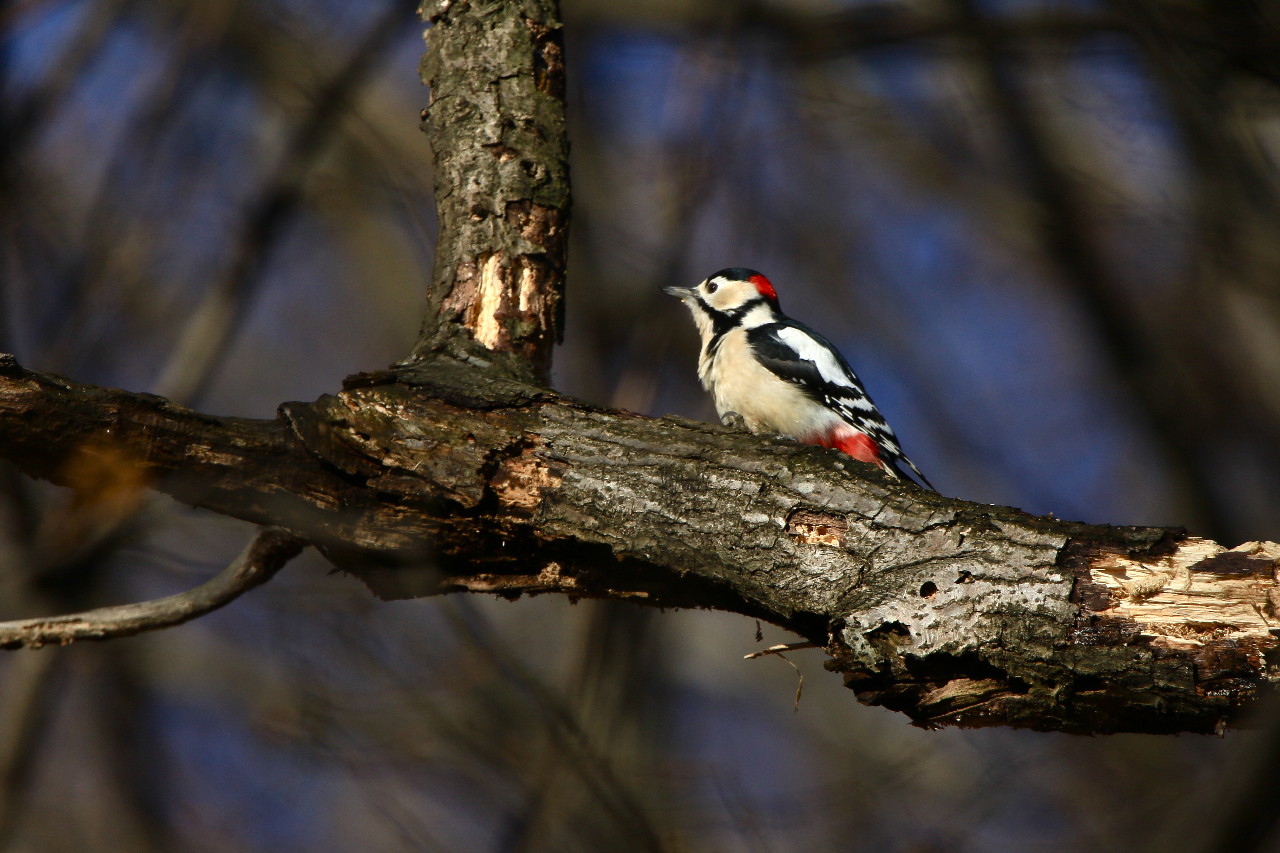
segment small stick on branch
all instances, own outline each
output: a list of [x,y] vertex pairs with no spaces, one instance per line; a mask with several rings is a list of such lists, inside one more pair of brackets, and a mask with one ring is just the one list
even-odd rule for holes
[[780,644],[743,656],[746,661],[769,655],[775,655],[784,661],[797,673],[797,686],[794,699],[793,712],[798,712],[799,705],[803,691],[804,679],[803,673],[795,663],[785,656],[784,652],[813,648],[820,648],[819,644],[812,642],[799,642],[788,644]]
[[104,640],[177,625],[215,610],[268,580],[305,547],[306,541],[280,528],[268,528],[261,531],[239,556],[217,575],[200,586],[179,594],[149,601],[102,608],[66,615],[34,618],[0,623],[0,649],[36,648],[53,643],[65,645],[81,640]]
[[798,642],[796,643],[775,645],[762,650],[744,655],[744,660],[750,660],[769,655],[780,655],[784,652],[821,647],[815,642]]

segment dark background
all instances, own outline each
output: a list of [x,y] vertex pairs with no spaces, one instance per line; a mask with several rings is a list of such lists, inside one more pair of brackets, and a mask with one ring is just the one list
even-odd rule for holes
[[[658,292],[729,266],[757,267],[775,282],[787,311],[832,338],[852,362],[916,462],[945,494],[1094,522],[1183,526],[1227,544],[1280,537],[1280,248],[1276,164],[1280,141],[1280,12],[1273,3],[1025,0],[565,1],[575,202],[565,342],[555,356],[555,386],[603,405],[713,419],[694,374],[696,336],[683,308]],[[781,659],[740,660],[758,646],[754,621],[714,612],[665,612],[548,598],[510,603],[466,596],[383,604],[309,554],[269,585],[198,623],[135,639],[0,657],[0,850],[728,850],[1032,851],[1270,849],[1272,731],[1213,737],[1118,736],[1094,739],[1013,731],[919,731],[899,715],[858,705],[811,651],[791,656],[807,678],[795,712],[796,675]],[[420,31],[407,4],[134,0],[13,0],[0,6],[0,347],[31,368],[173,397],[210,413],[270,418],[280,401],[314,399],[352,372],[383,367],[410,351],[434,247],[429,152],[418,127]],[[0,466],[0,619],[142,599],[191,587],[226,564],[251,536],[251,527],[154,496],[82,503]],[[764,644],[794,639],[764,625]]]

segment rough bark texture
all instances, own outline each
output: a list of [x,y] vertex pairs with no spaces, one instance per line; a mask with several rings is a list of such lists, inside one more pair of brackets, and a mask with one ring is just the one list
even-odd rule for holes
[[[33,475],[76,487],[81,471],[118,467],[191,504],[297,532],[385,597],[463,590],[610,597],[667,606],[712,607],[768,619],[822,645],[859,699],[903,711],[922,724],[1015,725],[1080,732],[1217,730],[1275,682],[1271,602],[1276,596],[1274,545],[1229,552],[1175,530],[1089,526],[954,500],[894,482],[834,451],[736,433],[714,425],[600,409],[448,359],[349,379],[344,391],[309,404],[286,404],[275,421],[210,418],[153,397],[86,386],[26,371],[9,358],[0,361],[0,454]],[[88,465],[107,449],[111,465]]]
[[430,22],[421,79],[431,88],[429,107],[423,112],[423,127],[433,148],[439,226],[436,259],[422,334],[414,353],[419,359],[441,351],[475,362],[496,363],[509,372],[546,380],[562,314],[564,260],[569,201],[567,136],[564,127],[564,66],[560,23],[554,0],[447,0],[423,3],[419,13]]

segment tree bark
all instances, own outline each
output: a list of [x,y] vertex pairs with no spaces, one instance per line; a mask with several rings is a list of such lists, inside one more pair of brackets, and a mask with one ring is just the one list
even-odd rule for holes
[[563,312],[564,262],[570,201],[564,107],[565,67],[556,0],[426,0],[419,13],[431,23],[421,73],[432,94],[422,124],[433,149],[439,229],[434,272],[415,358],[424,358],[440,352],[545,383]]
[[273,420],[210,417],[157,397],[97,387],[23,369],[12,356],[0,356],[0,455],[28,474],[68,486],[86,503],[152,487],[198,507],[282,529],[309,542],[384,598],[460,591],[612,598],[662,606],[716,608],[770,620],[823,647],[860,700],[903,711],[919,724],[1008,725],[1079,732],[1219,730],[1275,685],[1277,546],[1255,544],[1228,552],[1178,530],[1084,525],[948,498],[893,480],[839,453],[670,417],[655,419],[572,400],[542,387],[560,312],[568,202],[558,21],[552,0],[443,0],[422,10],[433,23],[423,72],[433,91],[424,122],[436,153],[440,238],[421,339],[409,360],[391,370],[350,377],[341,392],[310,403],[284,403]]
[[893,480],[834,451],[728,431],[720,426],[602,409],[441,356],[409,368],[351,377],[343,391],[310,404],[290,403],[271,421],[208,417],[150,396],[98,388],[24,370],[10,358],[0,360],[0,453],[28,473],[76,488],[116,470],[191,504],[302,535],[385,598],[462,591],[623,599],[661,606],[717,608],[769,620],[823,646],[860,700],[903,711],[919,724],[1010,725],[1078,732],[1220,730],[1274,683],[1277,546],[1257,545],[1230,551],[1177,530],[1085,525],[950,499]]

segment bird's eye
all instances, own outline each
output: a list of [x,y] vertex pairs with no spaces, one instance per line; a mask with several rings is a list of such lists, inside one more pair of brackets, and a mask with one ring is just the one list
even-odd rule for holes
[[708,282],[706,286],[706,291],[708,294],[712,294],[716,292],[718,288],[718,284],[715,282]]

